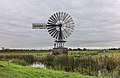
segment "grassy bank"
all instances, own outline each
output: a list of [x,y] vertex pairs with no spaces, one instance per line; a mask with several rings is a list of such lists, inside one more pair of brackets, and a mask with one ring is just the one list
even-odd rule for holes
[[[48,69],[52,69],[60,71],[75,72],[79,73],[83,75],[96,76],[100,75],[101,76],[108,76],[112,77],[113,76],[117,78],[117,77],[119,78],[120,76],[120,50],[87,50],[83,51],[81,50],[79,51],[69,51],[69,53],[67,57],[65,56],[54,56],[50,55],[50,52],[20,52],[1,52],[0,55],[0,61],[11,61],[13,63],[25,66],[28,65],[32,64],[36,62],[40,62],[45,65]],[[99,74],[98,72],[99,70]]]
[[33,68],[34,67],[24,66],[16,65],[11,63],[9,64],[6,62],[4,62],[0,61],[0,78],[95,78],[97,77],[87,76],[83,76],[79,74],[75,73],[69,73],[61,71],[57,71],[45,69]]

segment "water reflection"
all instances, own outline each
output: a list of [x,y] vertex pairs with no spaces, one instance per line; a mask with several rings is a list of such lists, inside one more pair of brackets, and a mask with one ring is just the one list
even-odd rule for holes
[[36,62],[31,65],[29,66],[40,68],[46,69],[46,66],[40,62]]

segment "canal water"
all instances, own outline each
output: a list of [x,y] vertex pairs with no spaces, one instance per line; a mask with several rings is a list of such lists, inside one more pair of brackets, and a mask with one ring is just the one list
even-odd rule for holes
[[36,62],[30,65],[30,66],[38,68],[41,68],[46,69],[46,66],[40,62]]

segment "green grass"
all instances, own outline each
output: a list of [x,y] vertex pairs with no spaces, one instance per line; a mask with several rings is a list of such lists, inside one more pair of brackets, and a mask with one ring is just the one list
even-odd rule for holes
[[[119,57],[120,55],[120,50],[86,50],[84,51],[81,50],[77,51],[69,51],[69,54],[67,55],[72,56],[91,56],[97,58],[98,58],[103,55],[106,55],[110,57]],[[20,52],[0,52],[0,55],[27,55],[40,56],[45,56],[50,55],[51,51],[31,51],[33,52],[29,51],[22,52],[18,51]]]
[[105,55],[109,57],[120,57],[120,50],[87,50],[85,51],[69,51],[69,55],[72,56],[91,56],[95,58],[98,58],[102,56],[106,56]]
[[10,63],[9,65],[7,62],[4,62],[0,61],[0,78],[95,78],[97,77],[87,76],[83,76],[77,73],[69,73],[61,71],[58,71],[46,69],[35,68],[28,66],[22,66]]

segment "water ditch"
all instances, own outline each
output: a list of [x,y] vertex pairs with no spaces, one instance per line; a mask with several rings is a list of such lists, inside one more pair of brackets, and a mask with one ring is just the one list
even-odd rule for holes
[[35,62],[29,66],[33,67],[40,68],[46,69],[46,66],[40,62]]

